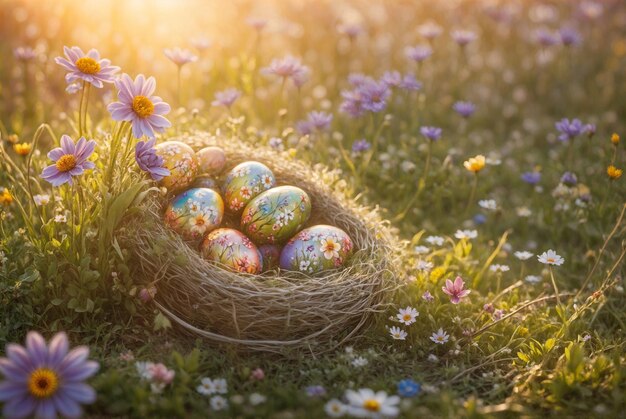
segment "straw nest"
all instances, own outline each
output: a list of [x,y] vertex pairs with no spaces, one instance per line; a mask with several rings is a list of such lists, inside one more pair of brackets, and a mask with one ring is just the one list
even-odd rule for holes
[[384,310],[389,299],[388,294],[396,288],[398,283],[394,265],[397,255],[397,240],[387,222],[382,220],[376,210],[360,206],[332,185],[332,173],[318,165],[314,168],[267,148],[252,147],[241,140],[221,140],[205,134],[173,139],[192,145],[196,150],[206,145],[218,145],[226,151],[228,169],[243,161],[254,160],[262,162],[274,172],[278,185],[295,185],[308,192],[312,202],[312,214],[308,225],[329,224],[345,230],[354,242],[355,252],[345,268],[309,276],[295,272],[278,271],[255,275],[235,273],[202,259],[195,245],[185,242],[162,223],[165,200],[155,195],[146,205],[139,221],[130,220],[125,237],[139,264],[138,268],[144,282],[157,288],[155,302],[159,309],[173,321],[193,333],[213,341],[235,344],[245,349],[278,352],[283,352],[289,348],[307,349],[314,353],[321,353],[357,337],[371,321],[372,314]]

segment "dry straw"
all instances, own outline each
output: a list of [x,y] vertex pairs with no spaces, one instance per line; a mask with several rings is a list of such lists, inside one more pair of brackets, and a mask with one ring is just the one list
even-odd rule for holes
[[142,213],[142,220],[130,222],[126,237],[130,248],[137,258],[143,282],[157,287],[155,303],[171,320],[193,333],[214,341],[235,344],[243,349],[278,352],[285,352],[290,348],[310,350],[313,354],[323,352],[356,338],[372,320],[372,314],[385,309],[391,292],[397,288],[396,261],[398,240],[387,223],[381,219],[377,211],[360,206],[332,185],[330,172],[320,167],[313,168],[270,149],[253,147],[239,140],[217,140],[213,137],[196,135],[177,139],[198,148],[209,145],[218,145],[225,149],[229,168],[243,161],[255,160],[266,164],[274,173],[279,185],[295,185],[306,191],[312,200],[312,216],[309,224],[330,224],[345,230],[355,243],[355,254],[344,269],[325,272],[315,276],[283,271],[254,275],[234,273],[201,258],[195,246],[187,243],[163,226],[162,218],[164,199],[154,196]]

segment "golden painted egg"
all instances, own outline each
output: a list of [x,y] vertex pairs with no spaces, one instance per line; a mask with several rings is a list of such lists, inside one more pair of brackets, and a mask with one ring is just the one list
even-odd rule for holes
[[276,182],[274,175],[268,167],[258,162],[251,161],[244,162],[234,167],[226,176],[223,187],[226,210],[234,214],[239,214],[251,200],[263,192],[275,186]]
[[264,192],[252,200],[243,211],[241,218],[241,227],[243,232],[257,244],[266,244],[283,243],[290,239],[295,233],[299,231],[308,220],[311,212],[311,202],[307,193],[301,189],[294,186],[280,186]]
[[165,212],[165,221],[168,226],[188,240],[194,240],[202,238],[205,234],[219,227],[222,221],[224,213],[224,205],[221,196],[214,190],[207,188],[192,188],[176,196],[170,203]]
[[260,252],[252,241],[242,233],[234,229],[226,228],[220,228],[209,233],[201,244],[200,252],[205,259],[218,263],[233,271],[252,274],[257,274],[261,272],[262,266],[262,257]]
[[226,158],[223,148],[212,146],[199,150],[196,154],[199,166],[199,172],[203,174],[216,175],[221,173],[226,163]]
[[284,247],[281,253],[280,260],[280,269],[299,271],[305,273],[315,273],[331,269],[336,269],[342,267],[353,252],[353,245],[352,241],[346,232],[336,227],[327,225],[317,225],[305,229],[296,234]]
[[198,164],[196,156],[192,148],[184,143],[177,141],[167,141],[156,146],[155,149],[157,154],[162,157],[164,161],[163,166],[170,171],[170,175],[163,178],[158,185],[165,187],[171,192],[187,188],[192,184],[198,172]]

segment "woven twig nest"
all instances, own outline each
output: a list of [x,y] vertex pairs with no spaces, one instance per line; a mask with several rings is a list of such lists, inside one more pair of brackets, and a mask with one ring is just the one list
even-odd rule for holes
[[315,353],[322,352],[357,337],[371,318],[371,314],[384,309],[390,293],[398,284],[394,266],[398,241],[386,222],[382,221],[376,210],[368,209],[347,198],[329,184],[332,177],[328,170],[311,167],[270,149],[251,146],[239,140],[220,140],[207,135],[175,138],[197,149],[210,145],[218,145],[226,151],[228,169],[243,161],[255,160],[264,163],[274,172],[278,185],[295,185],[306,191],[312,200],[312,215],[307,225],[328,224],[336,226],[347,232],[354,242],[355,252],[345,268],[308,276],[295,272],[275,271],[257,275],[235,273],[201,258],[197,248],[183,240],[163,224],[164,199],[155,195],[142,212],[142,220],[128,223],[126,239],[140,264],[139,269],[145,282],[157,288],[155,303],[171,320],[193,333],[214,341],[237,344],[247,349],[281,352],[287,347],[306,348]]

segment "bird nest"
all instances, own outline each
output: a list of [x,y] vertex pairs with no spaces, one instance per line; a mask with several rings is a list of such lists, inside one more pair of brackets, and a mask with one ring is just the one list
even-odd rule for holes
[[384,310],[389,301],[389,293],[397,288],[398,281],[395,269],[399,243],[388,223],[382,220],[376,209],[367,208],[346,197],[338,185],[342,183],[333,172],[318,165],[314,168],[271,149],[253,146],[236,139],[221,139],[206,135],[196,135],[174,139],[186,143],[197,149],[210,145],[223,147],[227,157],[227,169],[245,161],[260,161],[272,170],[279,185],[296,185],[309,194],[312,204],[312,215],[308,225],[327,224],[339,227],[348,233],[356,249],[345,268],[323,272],[313,276],[279,270],[256,275],[236,273],[202,258],[196,246],[186,242],[163,224],[163,211],[167,201],[161,196],[153,196],[146,204],[140,220],[132,220],[127,224],[125,240],[136,257],[141,278],[146,285],[155,285],[157,292],[154,301],[158,308],[173,321],[192,333],[213,341],[233,344],[252,350],[282,352],[289,348],[307,349],[314,353],[320,353],[352,340],[361,334],[371,322],[372,314]]

